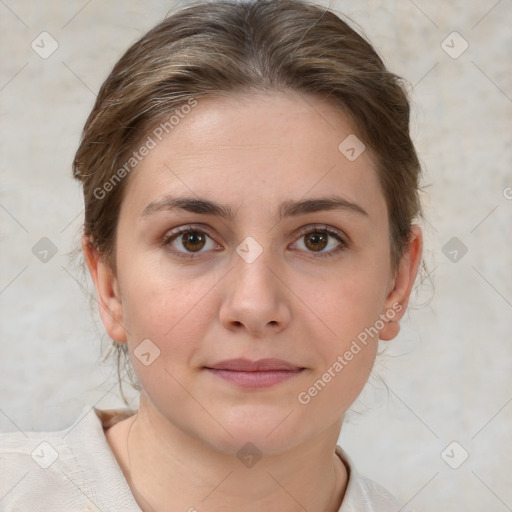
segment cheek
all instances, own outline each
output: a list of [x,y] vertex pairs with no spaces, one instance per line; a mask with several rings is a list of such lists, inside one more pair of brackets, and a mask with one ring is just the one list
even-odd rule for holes
[[[169,330],[179,317],[183,316],[187,305],[193,298],[195,294],[193,283],[186,283],[183,277],[178,273],[171,274],[165,267],[159,256],[155,253],[126,249],[120,250],[118,272],[121,286],[124,318],[131,331],[141,334],[151,334],[155,335],[162,329]],[[147,328],[147,333],[141,332]]]
[[324,287],[322,293],[317,292],[315,299],[316,308],[312,305],[319,318],[317,334],[318,342],[316,346],[322,361],[322,367],[315,377],[320,380],[312,393],[321,391],[323,397],[318,399],[313,407],[331,403],[336,405],[338,412],[348,407],[357,397],[366,383],[374,363],[378,346],[378,333],[383,325],[380,319],[387,280],[383,264],[378,263],[373,265],[367,264],[356,264],[342,272],[338,278],[332,280],[328,287]]
[[[324,306],[319,315],[329,327],[328,334],[317,344],[324,366],[321,371],[331,371],[325,377],[327,381],[331,378],[344,388],[344,393],[359,390],[366,380],[373,364],[377,348],[378,339],[379,317],[381,303],[375,299],[375,294],[362,287],[360,281],[352,288],[348,287],[331,295],[324,296]],[[337,378],[332,378],[334,373]],[[332,387],[338,387],[335,383]]]
[[387,277],[381,265],[366,265],[362,263],[348,265],[337,275],[333,276],[313,293],[309,293],[311,308],[318,314],[319,320],[323,320],[328,327],[331,338],[346,341],[356,337],[362,330],[375,324],[381,312],[386,289]]
[[316,339],[314,346],[321,362],[315,372],[298,393],[297,400],[299,407],[305,407],[312,416],[325,416],[327,413],[333,422],[348,409],[363,389],[369,378],[376,356],[378,345],[378,331],[376,327],[382,305],[375,292],[380,283],[376,282],[373,275],[368,275],[368,281],[362,280],[360,274],[354,273],[343,280],[333,283],[314,299],[312,306],[318,317],[317,328],[312,336]]
[[312,377],[297,394],[297,406],[311,417],[327,417],[326,423],[334,422],[345,413],[358,397],[368,380],[375,359],[376,349],[376,343],[363,344],[359,343],[359,347],[352,346],[346,351],[340,350],[328,365],[323,369],[324,371]]
[[192,275],[194,269],[166,264],[165,256],[148,254],[143,258],[139,258],[132,252],[133,257],[125,260],[119,277],[122,285],[123,316],[128,332],[128,341],[132,352],[141,341],[147,338],[153,341],[172,366],[176,366],[179,361],[186,362],[187,357],[195,348],[211,321],[210,313],[212,309],[209,305],[213,294],[208,294],[220,278],[213,272],[197,276]]

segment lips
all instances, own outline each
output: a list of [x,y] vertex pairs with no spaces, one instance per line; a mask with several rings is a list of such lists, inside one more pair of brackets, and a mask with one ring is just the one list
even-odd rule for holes
[[219,362],[204,368],[207,372],[228,382],[242,388],[267,388],[292,379],[295,375],[296,376],[306,369],[284,360],[271,358],[253,361],[246,359],[232,359]]
[[209,369],[243,372],[257,372],[280,371],[287,371],[296,372],[304,368],[287,361],[274,358],[266,358],[253,361],[248,359],[240,358],[236,359],[225,360],[205,367]]

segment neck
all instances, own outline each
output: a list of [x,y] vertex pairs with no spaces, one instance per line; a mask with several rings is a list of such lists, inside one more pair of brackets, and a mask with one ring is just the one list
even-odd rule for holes
[[258,460],[223,452],[171,424],[154,409],[145,405],[141,399],[141,406],[137,414],[111,428],[107,437],[119,462],[135,498],[143,512],[159,512],[163,510],[204,511],[219,511],[228,512],[238,510],[253,512],[264,510],[268,512],[303,512],[309,510],[328,512],[338,512],[345,492],[348,477],[345,466],[334,451],[342,422],[333,425],[321,433],[322,437],[310,440],[289,450],[275,454],[265,454]]

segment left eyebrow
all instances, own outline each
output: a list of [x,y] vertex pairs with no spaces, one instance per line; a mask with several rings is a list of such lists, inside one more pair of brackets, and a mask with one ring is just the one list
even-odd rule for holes
[[[162,211],[171,211],[177,209],[199,214],[213,215],[233,222],[235,216],[233,209],[228,205],[224,205],[205,198],[200,198],[178,197],[167,196],[162,199],[154,201],[145,207],[140,216],[143,217]],[[368,217],[369,215],[361,206],[355,203],[336,195],[331,196],[298,201],[289,200],[282,202],[279,208],[279,221],[284,218],[298,216],[321,211],[335,210],[350,211]]]

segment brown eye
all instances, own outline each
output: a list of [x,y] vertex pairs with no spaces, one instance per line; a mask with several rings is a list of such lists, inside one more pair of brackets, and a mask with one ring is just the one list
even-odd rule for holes
[[163,246],[168,246],[172,253],[185,258],[192,258],[201,254],[209,249],[215,249],[219,247],[207,233],[201,229],[189,225],[184,227],[175,229],[170,232],[163,238],[162,243]]
[[197,231],[189,231],[181,234],[181,242],[184,248],[188,251],[194,252],[203,248],[206,242],[206,238],[205,234]]
[[[320,226],[314,226],[314,228],[308,227],[302,230],[299,236],[299,241],[304,240],[303,244],[307,253],[316,253],[315,256],[320,257],[327,257],[334,256],[345,249],[349,247],[349,243],[339,231],[327,226],[318,225]],[[337,241],[337,244],[332,245],[331,240]],[[325,250],[328,246],[334,246],[331,249]]]
[[327,246],[328,242],[329,235],[325,233],[317,232],[310,232],[304,236],[306,241],[305,245],[314,251],[321,251]]

